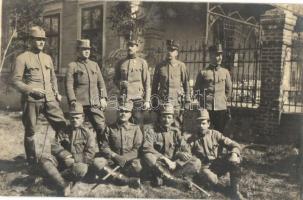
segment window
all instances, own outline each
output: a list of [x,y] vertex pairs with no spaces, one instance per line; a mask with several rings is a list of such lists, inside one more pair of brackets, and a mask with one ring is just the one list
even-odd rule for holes
[[56,14],[52,15],[44,16],[43,20],[45,29],[46,31],[47,38],[45,47],[45,51],[52,57],[55,69],[55,71],[58,71],[59,67],[59,61],[60,51],[59,53],[60,45],[60,14]]
[[95,6],[97,7],[84,8],[82,9],[82,13],[81,34],[81,38],[84,39],[89,39],[92,48],[91,55],[91,59],[96,61],[101,67],[102,59],[102,46],[103,26],[103,10],[102,6]]

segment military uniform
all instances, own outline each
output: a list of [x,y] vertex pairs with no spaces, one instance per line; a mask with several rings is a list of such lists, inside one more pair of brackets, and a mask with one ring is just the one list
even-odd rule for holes
[[[161,177],[169,184],[177,185],[179,184],[184,185],[188,184],[182,180],[173,176],[181,177],[195,175],[201,167],[201,161],[193,157],[186,161],[182,159],[181,154],[186,153],[190,154],[190,150],[183,137],[179,129],[172,126],[167,128],[161,124],[153,128],[149,128],[145,131],[146,135],[143,145],[144,160],[149,168],[151,169],[153,174],[157,181]],[[162,158],[163,156],[167,158],[172,161],[177,162],[177,167],[173,170],[169,170],[165,162]],[[166,108],[162,108],[161,114],[169,114],[174,115],[173,106],[165,103]]]
[[[151,93],[150,84],[150,74],[148,68],[147,61],[141,58],[136,55],[129,55],[123,59],[118,62],[115,68],[114,83],[119,88],[120,92],[120,96],[125,98],[134,102],[133,115],[134,119],[134,123],[138,124],[142,123],[142,114],[144,102],[149,102]],[[138,45],[137,41],[132,40],[127,43]]]
[[[103,108],[101,108],[101,104],[100,100],[103,98],[107,99],[107,92],[106,88],[100,68],[96,62],[86,59],[78,58],[76,62],[71,62],[68,67],[66,74],[66,87],[67,97],[70,104],[76,101],[82,104],[84,108],[85,117],[86,116],[93,126],[98,138],[100,136],[105,127],[105,120]],[[86,47],[90,49],[89,40],[78,40],[78,48],[84,48],[85,46],[81,45],[82,43],[86,44]]]
[[231,96],[232,84],[230,74],[228,70],[219,65],[214,65],[210,64],[205,70],[201,70],[197,76],[194,88],[194,90],[197,94],[198,99],[200,102],[200,106],[208,110],[210,115],[210,119],[215,129],[223,133],[226,122],[227,99]]
[[[116,121],[116,123],[105,128],[102,138],[101,142],[102,144],[100,152],[103,157],[96,158],[99,163],[95,163],[95,167],[100,173],[104,173],[104,172],[112,174],[113,179],[120,184],[126,184],[135,185],[136,188],[140,183],[140,179],[136,179],[128,178],[128,176],[133,177],[139,177],[142,168],[139,157],[139,148],[141,147],[143,138],[141,130],[139,126],[130,122],[121,123]],[[112,173],[112,166],[119,165],[122,169],[121,168],[122,173]],[[133,106],[126,108],[127,112],[131,112]],[[125,109],[125,107],[119,106],[119,109]]]
[[[27,160],[30,165],[36,163],[36,156],[34,136],[36,129],[37,120],[39,113],[43,113],[46,118],[54,130],[58,132],[66,128],[66,122],[63,113],[59,106],[57,99],[59,95],[56,76],[52,60],[50,56],[40,51],[30,50],[31,51],[26,51],[17,57],[12,77],[13,84],[22,94],[22,109],[23,113],[22,117],[22,121],[25,128],[25,136],[24,143]],[[45,38],[45,33],[41,27],[33,27],[31,30],[31,37],[41,37]],[[45,94],[36,95],[34,89],[44,90]]]
[[[190,93],[189,78],[186,67],[184,63],[178,60],[170,60],[166,59],[157,65],[154,72],[152,86],[152,96],[153,106],[155,109],[159,105],[164,103],[169,102],[173,104],[175,108],[175,117],[181,124],[184,118],[180,112],[181,107],[181,103],[190,102]],[[172,42],[167,44],[168,48],[172,48],[178,50],[179,45],[174,42]]]
[[[46,176],[52,180],[61,190],[66,188],[68,183],[67,181],[77,181],[82,179],[87,173],[90,165],[94,162],[95,150],[95,140],[91,131],[82,126],[75,128],[73,128],[70,124],[65,131],[60,133],[56,135],[55,140],[51,146],[51,155],[43,155],[41,159],[41,166],[44,171]],[[74,114],[83,114],[83,110],[82,105],[78,104],[74,111],[69,113]],[[71,158],[74,162],[69,162]]]
[[[240,145],[236,142],[226,137],[221,133],[215,130],[208,129],[202,134],[199,132],[197,132],[190,137],[187,141],[190,147],[192,155],[196,157],[201,160],[202,166],[200,170],[200,176],[206,178],[207,181],[214,185],[218,184],[218,177],[230,172],[230,181],[234,194],[238,194],[237,199],[242,197],[239,191],[239,183],[241,174],[240,161]],[[218,152],[220,146],[226,147],[230,155],[235,154],[237,155],[237,161],[232,160],[230,156],[227,155],[220,157]],[[206,109],[200,110],[198,118],[204,120],[209,120],[209,115]]]

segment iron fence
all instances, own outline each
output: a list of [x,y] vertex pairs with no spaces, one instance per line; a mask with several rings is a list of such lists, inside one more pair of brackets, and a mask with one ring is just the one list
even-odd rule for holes
[[283,94],[282,101],[282,109],[284,113],[303,113],[303,69],[302,71],[303,63],[303,41],[300,37],[299,33],[293,35],[298,36],[293,39],[292,45],[286,48],[284,64]]
[[[260,61],[261,49],[259,48],[249,46],[246,48],[231,48],[225,49],[223,57],[224,57],[224,66],[230,71],[233,83],[232,88],[232,96],[228,104],[233,107],[245,107],[254,108],[258,107],[260,100],[260,89],[261,85],[260,76],[261,78],[260,69]],[[191,89],[195,83],[196,77],[200,70],[205,69],[209,63],[209,57],[207,48],[202,41],[193,40],[193,41],[188,40],[186,41],[181,41],[178,59],[182,61],[186,64],[190,79]],[[163,60],[165,59],[166,53],[166,47],[163,41],[160,46],[152,49],[145,49],[143,53],[150,67],[151,76],[153,76],[155,66]]]

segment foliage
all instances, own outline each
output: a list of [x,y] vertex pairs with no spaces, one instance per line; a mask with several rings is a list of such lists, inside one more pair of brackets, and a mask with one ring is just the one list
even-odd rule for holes
[[131,37],[133,35],[137,35],[139,30],[145,29],[144,28],[144,26],[146,22],[146,20],[144,16],[138,17],[133,17],[139,13],[132,13],[131,10],[131,6],[130,2],[117,2],[110,10],[109,15],[107,19],[111,25],[112,30],[116,30],[119,35],[123,35],[127,38]]

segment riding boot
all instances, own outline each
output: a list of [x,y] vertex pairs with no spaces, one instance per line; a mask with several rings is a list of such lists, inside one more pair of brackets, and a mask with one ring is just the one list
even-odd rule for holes
[[112,180],[118,184],[123,185],[129,185],[131,187],[135,188],[139,188],[141,184],[140,182],[140,178],[128,177],[124,175],[121,173],[114,171],[113,170],[111,167],[107,166],[106,165],[103,169],[107,174],[111,174]]
[[242,195],[240,191],[240,187],[239,184],[240,180],[240,176],[238,175],[236,175],[232,173],[230,175],[230,182],[232,195],[232,199],[235,200],[245,200],[245,199]]
[[32,137],[25,137],[24,140],[25,154],[26,152],[27,161],[29,165],[29,166],[33,166],[37,164],[38,163],[37,160],[35,145],[34,136],[30,136]]
[[163,178],[164,183],[169,186],[174,187],[178,189],[185,190],[183,189],[189,190],[193,187],[192,186],[190,182],[173,176],[161,163],[157,161],[154,168],[155,174],[156,174],[162,178]]
[[56,184],[58,191],[59,195],[65,196],[69,196],[70,194],[70,184],[65,181],[58,170],[52,163],[48,161],[45,161],[41,163],[42,167],[44,170],[48,178]]

